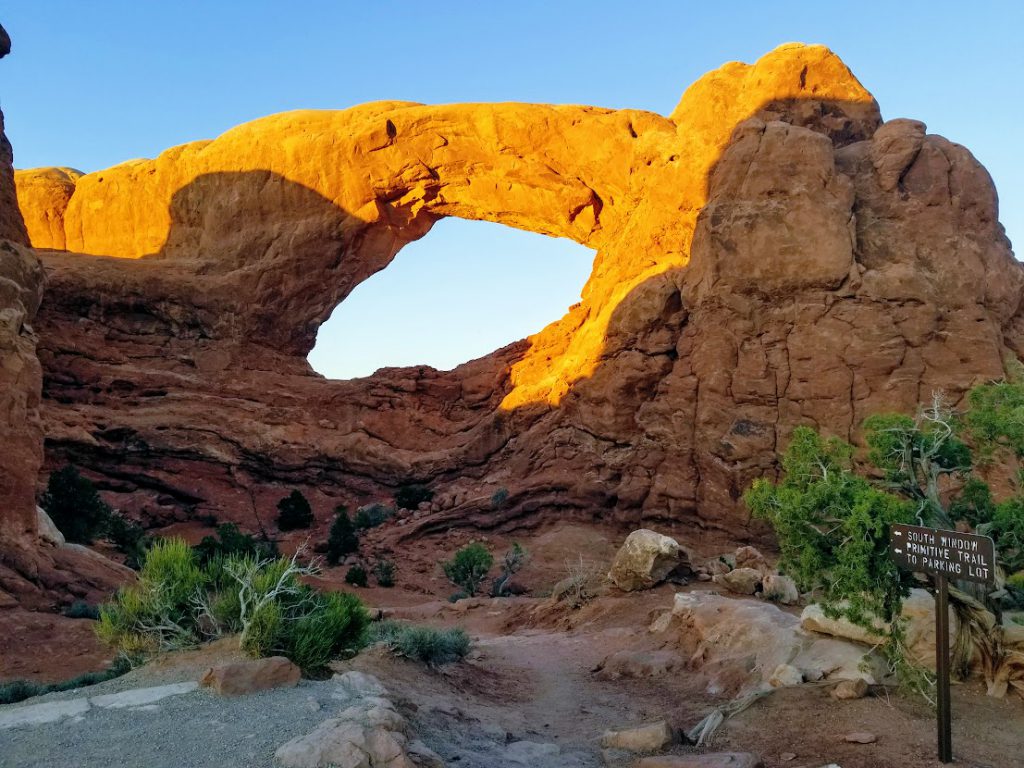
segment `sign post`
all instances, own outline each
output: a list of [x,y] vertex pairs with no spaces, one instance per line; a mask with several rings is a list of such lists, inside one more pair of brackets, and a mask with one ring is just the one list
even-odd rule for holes
[[948,610],[948,579],[984,583],[994,581],[996,563],[994,543],[989,537],[917,526],[898,524],[892,527],[890,534],[890,553],[895,563],[903,569],[934,576],[936,592],[936,644],[938,757],[943,764],[952,762],[950,684],[950,650]]

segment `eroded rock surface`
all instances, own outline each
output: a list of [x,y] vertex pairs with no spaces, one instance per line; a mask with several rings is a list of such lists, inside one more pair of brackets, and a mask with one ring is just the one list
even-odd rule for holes
[[[19,173],[17,181],[34,246],[41,252],[50,282],[37,324],[45,382],[43,411],[49,468],[74,459],[112,502],[155,526],[205,513],[255,528],[269,517],[284,485],[303,489],[323,518],[340,502],[355,506],[388,495],[402,482],[426,482],[437,492],[430,512],[405,529],[412,535],[458,525],[509,526],[536,514],[674,521],[754,539],[765,530],[751,523],[738,498],[753,478],[775,471],[775,455],[798,423],[855,439],[861,419],[879,409],[909,410],[936,388],[956,399],[976,382],[1003,375],[1005,358],[1021,352],[1021,274],[999,222],[991,178],[968,151],[905,119],[882,124],[875,100],[833,53],[819,46],[786,45],[752,65],[728,64],[691,85],[670,117],[632,110],[513,104],[434,106],[381,101],[341,112],[301,111],[264,118],[203,141],[84,176],[45,170]],[[536,335],[446,373],[424,368],[387,369],[360,381],[324,381],[305,361],[320,325],[338,302],[442,216],[484,219],[576,240],[598,252],[580,303]],[[499,488],[508,489],[505,504],[489,503]]]

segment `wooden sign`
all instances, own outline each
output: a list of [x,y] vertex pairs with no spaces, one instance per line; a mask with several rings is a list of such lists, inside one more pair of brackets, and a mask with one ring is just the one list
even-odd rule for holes
[[952,763],[950,679],[950,645],[948,619],[948,580],[987,583],[994,581],[996,569],[994,542],[989,537],[925,527],[898,524],[892,526],[890,533],[890,554],[895,563],[900,567],[910,571],[934,576],[936,595],[936,642],[938,757],[942,763]]
[[967,533],[900,524],[892,526],[890,539],[892,559],[901,567],[910,571],[935,575],[943,575],[950,579],[984,583],[991,583],[995,577],[995,547],[991,538]]

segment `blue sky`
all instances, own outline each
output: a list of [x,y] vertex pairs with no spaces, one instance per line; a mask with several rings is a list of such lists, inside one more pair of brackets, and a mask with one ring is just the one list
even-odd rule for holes
[[[928,123],[929,130],[969,147],[994,176],[1000,195],[1002,220],[1019,254],[1024,253],[1024,150],[1019,134],[1024,118],[1023,2],[870,2],[855,4],[795,2],[507,2],[260,2],[256,0],[157,3],[121,0],[6,0],[0,21],[12,36],[14,52],[0,63],[0,100],[18,167],[67,164],[90,172],[133,157],[151,157],[173,144],[216,135],[243,121],[293,108],[342,108],[370,100],[401,99],[432,103],[468,101],[526,101],[640,108],[667,114],[691,81],[728,60],[752,61],[784,41],[821,42],[837,51],[879,101],[885,118],[912,117]],[[380,366],[424,363],[446,368],[534,332],[577,300],[593,255],[576,244],[487,224],[446,220],[425,238],[403,250],[392,265],[357,288],[324,327],[312,360],[319,371],[339,377],[367,374]]]

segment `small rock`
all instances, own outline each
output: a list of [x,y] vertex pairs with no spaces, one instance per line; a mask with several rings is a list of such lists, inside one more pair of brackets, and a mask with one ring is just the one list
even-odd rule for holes
[[794,581],[791,577],[775,574],[770,574],[763,577],[762,598],[787,605],[792,605],[799,602],[800,594]]
[[748,546],[744,546],[736,550],[735,557],[735,568],[751,568],[765,574],[769,574],[772,570],[762,553],[754,547]]
[[796,753],[789,752],[785,752],[780,754],[780,758],[779,758],[781,762],[789,762],[793,760],[797,757]]
[[832,697],[838,700],[850,700],[863,698],[869,690],[868,682],[862,678],[854,680],[845,680],[839,683],[831,692]]
[[733,569],[733,565],[728,562],[725,559],[721,558],[712,558],[708,560],[703,564],[702,569],[708,573],[712,577],[719,574],[723,574],[727,573]]
[[663,720],[629,729],[615,730],[608,730],[601,738],[601,746],[610,749],[621,749],[636,752],[652,752],[662,749],[674,741],[674,734],[672,728]]
[[872,744],[877,741],[877,737],[875,734],[868,732],[855,732],[847,734],[844,738],[844,741],[848,743],[867,744]]
[[802,673],[796,668],[787,664],[780,664],[774,670],[768,681],[772,687],[790,687],[802,684],[804,681]]
[[716,574],[713,578],[713,582],[722,586],[734,593],[746,595],[753,595],[761,584],[762,578],[761,572],[752,568],[738,568],[724,574]]
[[259,691],[285,687],[296,687],[301,677],[301,672],[298,666],[285,657],[277,656],[223,664],[208,669],[201,679],[199,684],[209,687],[217,694],[226,696],[245,695]]

